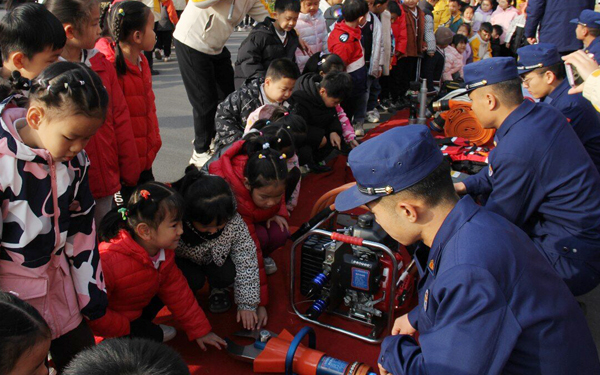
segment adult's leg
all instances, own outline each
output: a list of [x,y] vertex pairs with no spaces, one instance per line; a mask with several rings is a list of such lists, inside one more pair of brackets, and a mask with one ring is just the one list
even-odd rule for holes
[[51,341],[50,353],[51,353],[54,364],[60,374],[63,370],[72,359],[76,355],[81,351],[87,348],[95,345],[94,335],[84,319],[75,329]]
[[[225,46],[222,53],[213,57],[217,89],[217,99],[218,97],[217,105],[221,102],[231,93],[235,90],[234,83],[234,69],[231,62],[231,53]],[[213,114],[213,122],[215,116]],[[215,107],[215,114],[216,112],[216,105]]]
[[[211,141],[215,133],[214,119],[218,102],[218,98],[216,78],[213,56],[208,55],[193,49],[177,40],[176,39],[175,44],[178,63],[182,76],[187,95],[193,109],[194,132],[195,132],[194,146],[196,153],[204,153],[208,151],[210,146]],[[233,80],[233,75],[232,68],[230,68],[232,73],[230,79]],[[229,60],[229,66],[232,62]]]

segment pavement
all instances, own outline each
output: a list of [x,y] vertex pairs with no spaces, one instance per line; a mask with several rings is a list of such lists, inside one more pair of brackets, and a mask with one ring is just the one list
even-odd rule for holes
[[[157,112],[163,145],[153,165],[154,175],[158,181],[170,182],[181,178],[192,154],[193,127],[192,108],[187,97],[176,59],[174,48],[169,62],[155,61],[154,69],[160,71],[160,75],[153,77],[153,85],[156,98]],[[586,317],[594,338],[600,357],[600,287],[584,296],[577,299],[585,304]],[[239,46],[249,33],[245,32],[234,32],[226,45],[232,55],[232,62],[236,59]]]

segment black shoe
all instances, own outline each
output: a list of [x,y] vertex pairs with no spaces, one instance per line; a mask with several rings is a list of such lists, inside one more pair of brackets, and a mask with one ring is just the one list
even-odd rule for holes
[[158,71],[153,69],[152,68],[151,73],[152,76],[158,75],[161,73]]
[[231,303],[228,290],[225,288],[212,288],[209,298],[209,310],[213,313],[220,313],[228,311],[231,307]]

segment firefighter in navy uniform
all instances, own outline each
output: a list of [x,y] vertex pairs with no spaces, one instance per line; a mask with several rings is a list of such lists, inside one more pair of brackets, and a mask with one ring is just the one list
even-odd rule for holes
[[525,231],[575,296],[587,293],[600,283],[600,193],[600,175],[572,127],[558,110],[545,103],[534,103],[523,100],[521,82],[514,58],[494,58],[467,65],[464,70],[465,83],[472,101],[472,109],[483,127],[497,129],[495,136],[496,148],[490,152],[488,159],[489,167],[455,185],[458,193],[487,197],[485,207],[491,211],[500,214]]
[[[600,374],[600,364],[594,343],[582,312],[569,290],[548,264],[525,233],[506,219],[479,206],[469,196],[459,199],[451,181],[450,170],[427,127],[418,124],[391,130],[358,146],[349,154],[349,163],[357,182],[356,186],[340,194],[334,204],[339,212],[366,204],[385,231],[402,244],[407,245],[423,241],[416,251],[420,280],[418,285],[419,303],[410,313],[396,320],[392,334],[383,341],[379,362],[381,374],[501,374]],[[419,345],[413,336],[419,330]]]
[[581,93],[575,94],[567,93],[571,87],[566,76],[565,66],[555,45],[544,43],[540,43],[523,47],[518,49],[518,60],[517,67],[523,81],[524,86],[534,98],[539,99],[557,109],[564,115],[581,141],[596,167],[600,172],[600,115],[589,101],[583,97]]

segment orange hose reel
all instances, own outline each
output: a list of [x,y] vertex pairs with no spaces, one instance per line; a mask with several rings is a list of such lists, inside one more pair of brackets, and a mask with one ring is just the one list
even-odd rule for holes
[[445,120],[444,131],[446,137],[460,137],[470,140],[473,144],[480,145],[486,144],[492,140],[495,133],[495,129],[484,129],[472,111],[470,102],[454,100],[449,100],[447,104],[449,109],[439,115]]

